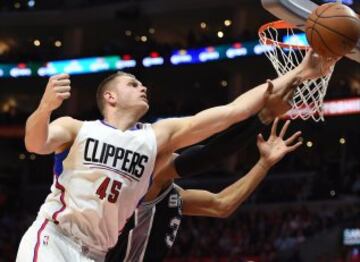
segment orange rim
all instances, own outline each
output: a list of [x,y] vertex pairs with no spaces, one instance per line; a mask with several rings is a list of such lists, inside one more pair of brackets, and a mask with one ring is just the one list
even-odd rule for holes
[[279,21],[275,21],[268,23],[267,23],[261,26],[258,31],[259,38],[260,38],[262,43],[266,45],[279,46],[282,48],[290,48],[304,50],[310,49],[308,45],[296,45],[288,44],[271,39],[267,37],[266,38],[265,31],[270,28],[279,29],[292,29],[297,27],[287,22],[282,20],[277,20]]

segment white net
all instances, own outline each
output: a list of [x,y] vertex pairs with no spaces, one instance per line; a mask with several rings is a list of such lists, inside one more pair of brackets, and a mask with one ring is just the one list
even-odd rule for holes
[[[263,30],[259,31],[260,41],[261,44],[267,46],[264,49],[266,55],[272,63],[278,75],[283,75],[300,64],[306,53],[308,48],[304,43],[299,41],[300,40],[298,35],[293,28],[288,27],[283,29],[276,28],[270,24]],[[327,75],[327,76],[312,80],[306,81],[296,88],[294,95],[291,101],[292,109],[288,112],[291,118],[294,119],[299,117],[304,120],[311,118],[315,121],[324,121],[323,106],[323,102],[331,75],[332,74]],[[290,43],[285,47],[281,44],[285,36]]]

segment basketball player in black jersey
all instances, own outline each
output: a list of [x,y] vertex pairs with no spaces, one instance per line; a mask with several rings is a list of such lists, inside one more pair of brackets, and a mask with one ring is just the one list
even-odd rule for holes
[[[250,195],[265,176],[270,168],[288,153],[300,146],[300,142],[294,143],[301,133],[297,132],[288,139],[283,138],[290,123],[289,121],[284,125],[279,135],[276,134],[278,119],[274,121],[269,139],[266,142],[260,134],[257,139],[257,143],[260,153],[260,159],[252,169],[243,177],[216,195],[206,190],[185,190],[173,183],[173,178],[194,175],[211,170],[217,164],[246,145],[265,127],[264,123],[270,123],[274,116],[283,114],[289,107],[286,101],[292,94],[293,89],[289,88],[285,93],[275,95],[267,94],[267,101],[264,107],[258,115],[235,125],[220,134],[204,146],[193,146],[175,158],[156,176],[144,202],[140,204],[122,232],[117,244],[108,254],[106,260],[107,262],[126,261],[162,261],[174,243],[183,215],[219,217],[224,218],[233,213],[242,202]],[[270,85],[270,93],[272,89]]]

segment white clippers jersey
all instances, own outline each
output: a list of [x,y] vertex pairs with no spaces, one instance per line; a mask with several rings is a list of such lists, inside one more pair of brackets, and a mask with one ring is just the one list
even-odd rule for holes
[[116,244],[119,235],[127,220],[131,216],[148,189],[156,158],[157,146],[154,132],[149,124],[138,124],[136,128],[124,132],[108,125],[102,121],[84,122],[70,150],[59,154],[55,155],[54,180],[50,193],[39,211],[39,215],[55,222],[60,228],[63,233],[81,244],[100,252],[105,252]]

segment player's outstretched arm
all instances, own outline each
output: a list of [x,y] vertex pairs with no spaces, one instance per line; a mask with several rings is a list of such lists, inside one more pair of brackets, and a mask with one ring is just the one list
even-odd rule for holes
[[269,139],[266,142],[261,135],[258,135],[258,139],[257,143],[260,153],[260,159],[252,169],[243,177],[217,194],[214,194],[208,191],[202,190],[185,190],[179,191],[183,200],[183,214],[197,216],[227,217],[233,213],[248,197],[256,188],[266,175],[270,168],[283,158],[286,154],[295,150],[302,144],[299,142],[295,143],[301,132],[296,132],[289,139],[284,139],[285,133],[291,121],[287,121],[281,130],[279,135],[276,134],[278,119],[274,121]]
[[59,118],[50,124],[50,119],[51,113],[59,107],[60,107],[64,100],[69,98],[71,89],[69,75],[65,74],[61,74],[50,77],[40,103],[38,107],[26,121],[25,134],[25,144],[28,151],[40,154],[48,154],[60,149],[64,145],[72,141],[76,135],[76,131],[81,123],[80,121],[67,117]]
[[[194,144],[206,138],[227,128],[233,124],[243,120],[258,112],[264,105],[266,92],[269,88],[269,84],[265,83],[246,92],[229,104],[208,109],[190,117],[166,119],[158,122],[154,124],[155,133],[157,137],[159,153],[164,152],[172,152],[179,148],[185,147],[189,145]],[[328,73],[333,67],[337,60],[327,60],[310,51],[299,66],[285,74],[272,81],[273,89],[273,93],[283,92],[290,87],[294,89],[296,85],[294,83],[298,84],[308,79],[315,78]]]
[[213,137],[209,142],[204,145],[200,145],[192,146],[181,153],[174,161],[176,172],[166,172],[169,174],[176,174],[176,177],[184,177],[191,176],[206,172],[210,170],[215,166],[222,162],[230,156],[254,141],[255,141],[257,134],[261,133],[266,126],[273,121],[275,117],[280,116],[287,112],[291,108],[288,101],[292,95],[297,82],[294,82],[294,86],[289,86],[288,89],[281,90],[281,92],[274,92],[272,82],[268,80],[268,88],[265,95],[265,105],[258,114],[241,122],[237,123]]

